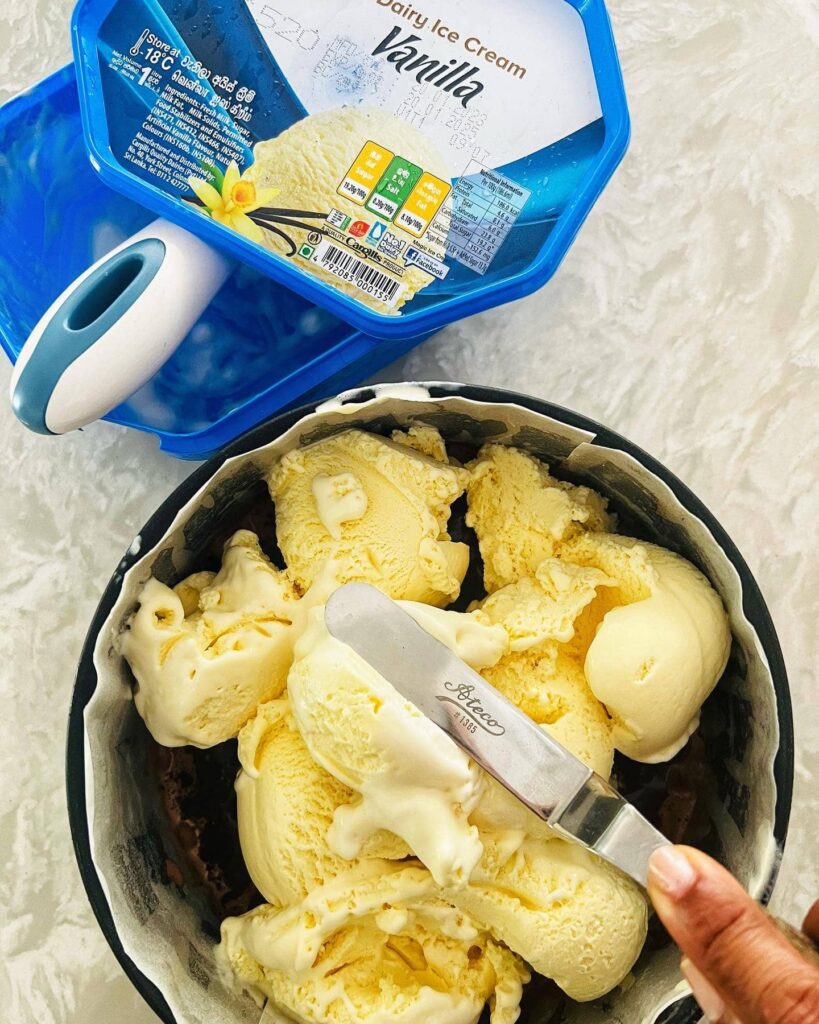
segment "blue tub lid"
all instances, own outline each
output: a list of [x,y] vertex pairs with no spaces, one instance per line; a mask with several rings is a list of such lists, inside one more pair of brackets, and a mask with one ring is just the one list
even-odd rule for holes
[[354,0],[329,6],[322,0],[98,0],[80,0],[74,15],[74,41],[86,141],[103,180],[127,196],[178,223],[368,333],[406,339],[530,292],[549,279],[628,145],[628,116],[616,53],[603,0],[505,0],[501,18],[496,4],[471,0],[439,0],[419,7],[389,0]]

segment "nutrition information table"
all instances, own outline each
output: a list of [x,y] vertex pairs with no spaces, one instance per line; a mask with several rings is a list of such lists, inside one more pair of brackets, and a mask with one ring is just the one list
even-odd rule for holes
[[485,274],[493,259],[532,193],[498,171],[488,168],[473,159],[453,187],[452,203],[441,208],[430,226],[428,237],[430,241],[445,248],[446,254],[479,274]]

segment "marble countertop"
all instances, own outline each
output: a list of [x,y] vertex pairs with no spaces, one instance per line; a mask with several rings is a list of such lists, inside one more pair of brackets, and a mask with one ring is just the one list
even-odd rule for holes
[[[819,698],[816,690],[819,522],[817,388],[819,289],[816,270],[815,138],[808,111],[815,109],[817,19],[812,0],[693,3],[677,0],[609,0],[634,118],[631,152],[554,280],[540,294],[450,327],[377,378],[449,379],[519,389],[582,412],[613,427],[656,456],[693,488],[723,523],[757,576],[779,632],[793,688],[797,739],[795,815],[773,907],[796,922],[819,891],[815,839],[819,826]],[[93,920],[75,864],[69,836],[63,784],[64,734],[75,666],[99,594],[136,531],[191,467],[162,454],[148,437],[103,423],[64,438],[45,439],[26,432],[0,400],[0,458],[5,478],[0,504],[6,555],[0,581],[0,679],[5,737],[0,759],[0,1005],[9,1024],[107,1024],[112,1018],[142,1024],[156,1021],[120,970]],[[9,0],[0,11],[0,101],[28,86],[69,59],[69,0]],[[7,389],[10,368],[2,363],[0,387]]]

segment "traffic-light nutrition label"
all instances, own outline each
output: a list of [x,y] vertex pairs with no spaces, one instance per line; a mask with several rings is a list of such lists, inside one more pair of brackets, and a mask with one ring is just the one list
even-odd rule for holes
[[417,238],[422,236],[451,191],[449,184],[400,155],[394,153],[369,140],[362,149],[338,188],[338,193]]
[[[472,161],[452,186],[404,157],[392,152],[375,142],[367,141],[338,188],[338,193],[419,239],[426,235],[426,241],[443,253],[479,274],[485,273],[522,210],[531,193],[501,173]],[[451,192],[453,201],[444,205]]]

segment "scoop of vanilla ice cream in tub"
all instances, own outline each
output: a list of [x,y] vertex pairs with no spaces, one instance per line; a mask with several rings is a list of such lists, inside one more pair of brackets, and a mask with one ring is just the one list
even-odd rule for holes
[[300,598],[287,575],[273,566],[260,549],[258,538],[248,531],[239,531],[226,544],[219,573],[197,573],[172,589],[153,577],[146,583],[139,596],[139,606],[116,642],[136,678],[135,705],[157,742],[167,746],[192,745],[205,748],[234,737],[262,702],[281,695],[292,658],[292,623]]
[[721,599],[704,575],[683,557],[656,545],[617,535],[589,532],[567,543],[563,556],[577,563],[596,567],[617,583],[613,599],[619,605],[608,610],[598,625],[585,658],[585,674],[592,692],[606,707],[613,720],[613,734],[616,747],[633,760],[651,763],[669,760],[684,746],[699,724],[700,708],[723,674],[730,653],[731,632]]
[[451,541],[446,530],[452,504],[464,491],[466,471],[437,461],[408,447],[359,430],[347,430],[287,453],[270,472],[268,483],[276,508],[277,539],[291,577],[304,592],[330,558],[346,563],[338,582],[361,581],[377,585],[393,598],[443,605],[457,598],[469,561],[468,546]]

